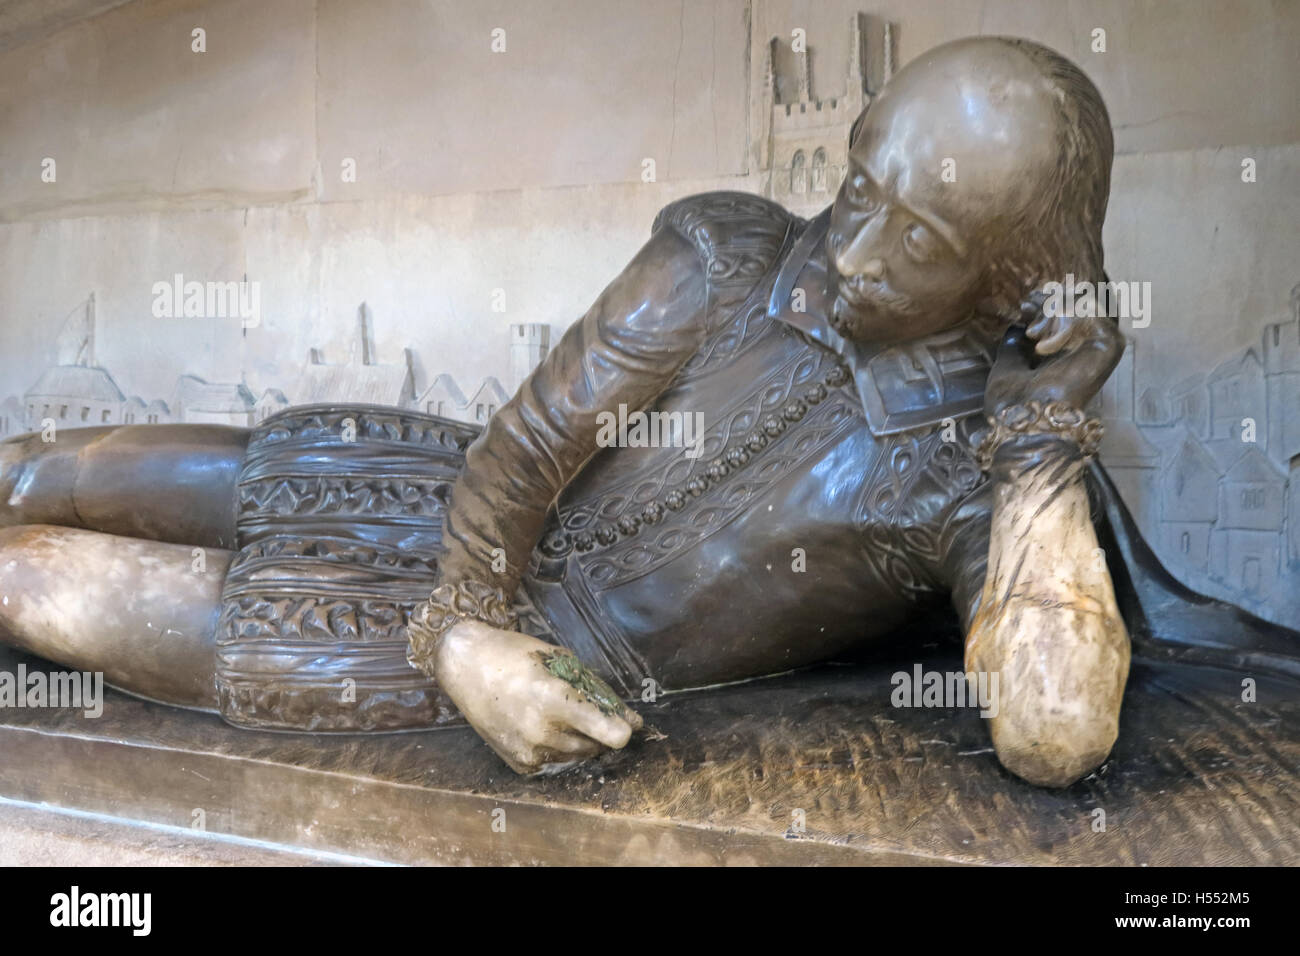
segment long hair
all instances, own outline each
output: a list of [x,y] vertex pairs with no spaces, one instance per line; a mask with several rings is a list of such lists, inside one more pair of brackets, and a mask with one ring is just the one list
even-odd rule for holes
[[1102,229],[1107,209],[1114,149],[1112,129],[1107,109],[1096,86],[1074,63],[1045,46],[1020,38],[1001,38],[1032,60],[1050,86],[1058,112],[1057,135],[1059,160],[1050,178],[1033,203],[1006,223],[1000,248],[994,252],[989,279],[993,310],[1005,319],[1017,315],[1020,302],[1048,281],[1064,281],[1066,274],[1096,283],[1105,281]]

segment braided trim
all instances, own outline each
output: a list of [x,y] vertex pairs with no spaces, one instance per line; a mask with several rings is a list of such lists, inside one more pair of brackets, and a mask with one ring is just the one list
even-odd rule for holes
[[437,587],[426,601],[411,614],[408,630],[409,644],[406,658],[409,664],[432,677],[435,652],[442,637],[460,620],[476,620],[501,630],[518,630],[519,624],[518,617],[501,589],[492,587],[480,581],[469,580],[454,584],[444,584]]
[[1095,456],[1105,428],[1099,419],[1088,417],[1085,412],[1067,403],[1055,402],[1041,403],[1034,399],[1021,404],[1010,405],[1002,409],[995,418],[988,418],[991,427],[976,449],[976,456],[981,468],[986,471],[990,469],[995,453],[1004,442],[1016,436],[1052,435],[1073,440],[1079,445],[1085,458]]

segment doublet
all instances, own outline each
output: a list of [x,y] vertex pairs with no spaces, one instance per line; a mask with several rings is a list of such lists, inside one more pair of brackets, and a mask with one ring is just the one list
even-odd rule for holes
[[652,405],[659,413],[704,414],[703,452],[691,460],[682,448],[610,449],[599,452],[559,494],[523,578],[523,589],[570,646],[626,694],[638,695],[649,679],[670,690],[753,677],[812,663],[894,630],[915,615],[918,604],[976,601],[983,582],[991,502],[971,449],[984,425],[980,412],[990,357],[962,331],[899,349],[863,355],[832,332],[823,315],[790,311],[790,282],[824,281],[824,273],[806,268],[825,234],[825,215],[808,224],[773,204],[747,194],[717,193],[683,199],[662,211],[654,228],[675,230],[695,248],[709,284],[703,346],[681,367]]
[[[864,354],[835,335],[815,294],[803,313],[790,300],[797,284],[815,285],[826,216],[806,222],[758,196],[726,192],[687,197],[662,210],[651,235],[669,231],[692,249],[707,295],[694,312],[642,309],[626,317],[593,313],[575,326],[484,430],[407,410],[366,407],[292,407],[255,429],[239,485],[239,548],[227,579],[218,637],[218,684],[223,715],[234,724],[277,729],[364,731],[436,726],[458,717],[434,683],[404,661],[406,624],[434,584],[474,578],[514,593],[522,630],[570,648],[625,695],[637,697],[650,679],[668,691],[760,676],[827,659],[901,627],[925,604],[968,613],[982,588],[991,508],[988,484],[973,457],[989,355],[962,331],[896,349]],[[619,406],[703,418],[702,452],[679,446],[596,448],[592,421]]]

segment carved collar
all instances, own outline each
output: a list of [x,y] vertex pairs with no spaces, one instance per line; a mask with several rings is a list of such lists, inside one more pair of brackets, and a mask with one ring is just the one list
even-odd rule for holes
[[[939,424],[946,418],[959,419],[982,411],[985,388],[993,357],[991,347],[968,325],[914,341],[890,346],[861,345],[844,338],[831,326],[827,317],[832,302],[826,297],[824,243],[831,212],[829,207],[811,221],[783,263],[775,281],[768,308],[768,314],[793,327],[817,343],[841,355],[855,380],[870,431],[878,436]],[[794,311],[795,289],[801,290],[803,311]]]

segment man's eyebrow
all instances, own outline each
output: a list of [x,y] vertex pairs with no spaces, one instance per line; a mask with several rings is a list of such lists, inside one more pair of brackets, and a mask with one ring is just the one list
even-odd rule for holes
[[895,194],[894,198],[897,203],[911,215],[934,232],[960,257],[964,258],[966,254],[966,248],[954,229],[945,221],[931,213],[922,213],[917,211],[915,207],[905,201],[902,197]]
[[966,254],[966,249],[964,244],[950,225],[936,216],[919,214],[911,207],[900,200],[899,204],[918,220],[937,234],[952,250],[958,257],[965,258]]
[[861,175],[874,185],[878,193],[899,206],[914,218],[932,230],[960,257],[965,257],[966,253],[965,245],[948,223],[931,214],[921,214],[910,204],[905,201],[892,187],[886,187],[878,178],[874,176],[858,158],[850,154],[848,158],[848,176]]

